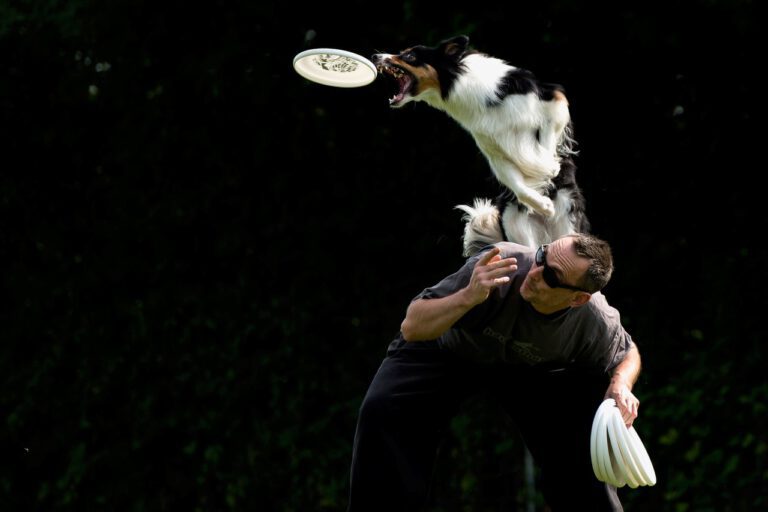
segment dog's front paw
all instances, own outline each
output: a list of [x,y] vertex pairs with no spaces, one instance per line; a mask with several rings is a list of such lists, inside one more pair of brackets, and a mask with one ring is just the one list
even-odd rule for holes
[[534,204],[534,209],[539,213],[548,218],[554,217],[555,213],[555,208],[553,203],[550,199],[546,197],[542,197],[538,204]]

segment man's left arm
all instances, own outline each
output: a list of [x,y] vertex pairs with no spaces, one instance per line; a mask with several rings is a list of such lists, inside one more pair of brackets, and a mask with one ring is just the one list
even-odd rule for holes
[[611,380],[604,398],[613,398],[618,406],[627,427],[631,426],[638,415],[639,401],[632,392],[632,388],[640,373],[641,367],[641,360],[639,352],[633,341],[632,345],[624,358],[613,370]]

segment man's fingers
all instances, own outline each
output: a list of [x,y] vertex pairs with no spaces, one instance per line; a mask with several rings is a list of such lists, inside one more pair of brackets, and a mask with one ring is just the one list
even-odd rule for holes
[[478,260],[478,264],[485,265],[489,263],[493,257],[498,255],[500,253],[500,249],[497,247],[493,247],[493,248],[484,253]]
[[503,259],[499,258],[498,260],[490,262],[487,266],[494,268],[500,268],[512,266],[516,266],[517,261],[516,258],[507,258]]
[[499,266],[495,266],[491,269],[487,270],[487,274],[492,277],[497,277],[506,275],[511,273],[517,270],[517,265],[513,264],[506,264]]
[[517,262],[516,258],[501,258],[499,248],[494,247],[481,255],[476,265],[474,273],[477,280],[477,284],[488,290],[510,282],[511,281],[510,274],[514,273],[517,269]]
[[625,406],[621,410],[622,414],[622,418],[626,426],[630,427],[638,415],[639,402],[631,399],[627,399],[623,405]]

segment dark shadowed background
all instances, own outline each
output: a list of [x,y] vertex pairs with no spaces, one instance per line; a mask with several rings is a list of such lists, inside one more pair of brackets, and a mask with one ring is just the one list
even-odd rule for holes
[[[628,511],[768,511],[768,395],[765,312],[766,261],[763,150],[756,111],[762,97],[757,46],[762,28],[753,1],[704,0],[622,3],[560,1],[449,5],[411,1],[390,3],[196,2],[0,0],[0,247],[3,286],[0,331],[0,510],[262,511],[344,511],[356,410],[411,297],[461,265],[461,213],[453,208],[499,190],[469,134],[442,113],[420,103],[389,110],[389,87],[380,82],[358,89],[337,89],[308,82],[292,70],[292,56],[311,47],[336,47],[367,55],[467,33],[475,47],[566,87],[580,152],[576,161],[594,233],[612,242],[618,267],[605,295],[619,308],[644,357],[644,370],[635,390],[643,405],[636,426],[659,476],[657,486],[619,491]],[[469,405],[453,423],[441,452],[430,510],[436,512],[524,510],[523,449],[515,431],[492,405],[481,400]]]

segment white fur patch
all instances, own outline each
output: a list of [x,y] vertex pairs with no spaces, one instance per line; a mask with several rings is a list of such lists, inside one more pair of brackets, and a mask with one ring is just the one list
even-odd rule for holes
[[483,246],[488,245],[504,240],[504,236],[499,221],[499,212],[489,199],[480,199],[478,198],[474,200],[474,206],[462,205],[457,205],[456,208],[465,212],[462,218],[465,222],[465,226],[463,238],[463,252],[464,256],[470,256]]
[[554,216],[554,205],[544,194],[551,180],[558,175],[560,168],[558,149],[567,139],[566,129],[571,121],[567,101],[541,101],[535,93],[507,95],[499,105],[497,92],[504,77],[516,68],[502,60],[479,53],[469,55],[462,60],[464,71],[456,80],[447,98],[443,99],[437,94],[426,94],[416,98],[444,111],[452,117],[473,136],[499,182],[514,192],[520,202],[547,217]]

